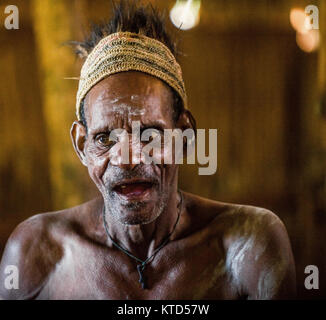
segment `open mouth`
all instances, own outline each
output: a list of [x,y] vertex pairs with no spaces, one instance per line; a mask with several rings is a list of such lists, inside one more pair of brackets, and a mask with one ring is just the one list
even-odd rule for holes
[[120,195],[130,198],[138,198],[144,196],[149,193],[152,189],[154,185],[154,183],[149,181],[128,181],[118,184],[120,185],[115,186],[113,190]]

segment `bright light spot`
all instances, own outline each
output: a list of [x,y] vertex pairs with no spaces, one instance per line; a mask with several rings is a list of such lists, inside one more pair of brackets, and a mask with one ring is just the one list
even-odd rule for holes
[[296,41],[298,45],[303,51],[308,52],[312,52],[316,50],[319,46],[320,40],[320,34],[319,30],[310,30],[306,33],[301,33],[297,32]]
[[310,25],[307,23],[307,19],[309,19],[306,14],[304,9],[300,8],[292,8],[290,12],[290,21],[292,26],[296,31],[296,42],[300,49],[306,52],[312,52],[316,50],[319,46],[320,42],[320,33],[318,29],[309,29]]
[[171,10],[170,14],[170,18],[175,27],[179,28],[182,30],[186,30],[190,29],[194,27],[199,23],[200,17],[200,12],[201,0],[178,0],[174,6]]
[[292,8],[290,12],[290,21],[292,26],[297,32],[302,33],[307,33],[308,31],[305,26],[306,15],[304,10],[300,8]]

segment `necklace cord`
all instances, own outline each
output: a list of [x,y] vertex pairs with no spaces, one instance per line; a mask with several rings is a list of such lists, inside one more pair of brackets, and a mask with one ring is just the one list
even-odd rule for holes
[[175,224],[172,230],[159,247],[156,248],[151,256],[144,260],[142,260],[138,258],[133,255],[126,249],[113,240],[108,230],[108,226],[105,217],[106,217],[105,206],[104,204],[103,208],[103,221],[106,233],[112,242],[115,247],[116,245],[116,247],[127,255],[140,263],[141,269],[137,266],[137,269],[140,274],[141,279],[142,277],[142,272],[144,269],[146,265],[167,243],[175,230],[179,220],[181,214],[183,201],[183,196],[181,192],[179,190],[180,199],[181,197],[180,202],[178,206],[177,207],[179,210],[178,216]]

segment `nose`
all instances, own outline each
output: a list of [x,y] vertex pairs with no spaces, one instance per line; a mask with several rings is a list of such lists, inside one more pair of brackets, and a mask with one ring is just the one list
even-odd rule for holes
[[136,166],[142,162],[141,155],[141,145],[140,140],[131,134],[125,133],[120,136],[118,141],[115,145],[110,152],[110,165],[117,166],[125,170],[133,170]]

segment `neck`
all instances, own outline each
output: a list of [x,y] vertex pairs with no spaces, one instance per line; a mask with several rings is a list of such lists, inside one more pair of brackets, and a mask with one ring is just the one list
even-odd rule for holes
[[[175,227],[182,209],[182,204],[181,193],[174,192],[169,199],[166,208],[157,219],[150,223],[138,225],[124,225],[118,222],[109,214],[105,211],[105,220],[108,232],[114,242],[139,259],[144,261],[153,254],[156,249],[168,238],[172,241],[175,237]],[[110,238],[108,240],[110,246],[114,245]]]

